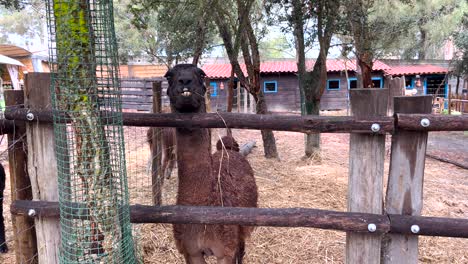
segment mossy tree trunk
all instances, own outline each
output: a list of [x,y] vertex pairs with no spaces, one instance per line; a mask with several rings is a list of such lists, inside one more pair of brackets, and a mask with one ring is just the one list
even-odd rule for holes
[[122,236],[119,221],[119,209],[113,181],[110,152],[110,147],[107,141],[105,125],[101,123],[97,78],[96,79],[95,39],[91,19],[90,2],[85,0],[73,1],[53,0],[53,13],[55,25],[55,38],[57,54],[57,72],[55,92],[57,108],[68,113],[71,119],[71,125],[74,133],[76,157],[73,165],[75,173],[81,179],[83,191],[72,195],[77,200],[84,200],[89,210],[90,224],[90,234],[65,234],[69,236],[80,236],[71,240],[78,244],[68,246],[80,248],[84,251],[89,250],[90,254],[107,253],[102,258],[111,261],[117,259],[115,248]]

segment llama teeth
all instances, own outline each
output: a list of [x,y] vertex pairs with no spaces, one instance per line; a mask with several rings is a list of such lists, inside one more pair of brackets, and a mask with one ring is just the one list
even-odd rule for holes
[[185,97],[187,97],[191,95],[191,92],[188,92],[186,91],[181,94]]

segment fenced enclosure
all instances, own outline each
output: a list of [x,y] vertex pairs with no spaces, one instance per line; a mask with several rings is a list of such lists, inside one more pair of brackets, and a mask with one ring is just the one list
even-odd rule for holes
[[[147,177],[129,183],[131,205],[130,209],[131,223],[164,223],[241,224],[259,226],[310,227],[347,231],[346,256],[348,263],[376,263],[380,260],[381,240],[383,234],[389,234],[383,247],[386,253],[387,263],[403,258],[417,262],[418,235],[467,237],[468,221],[464,219],[433,217],[421,217],[422,187],[427,133],[431,131],[456,130],[468,130],[467,116],[440,116],[430,114],[431,104],[430,97],[397,97],[394,104],[396,116],[386,117],[386,89],[359,89],[351,92],[351,105],[354,116],[318,117],[216,113],[196,115],[135,113],[123,113],[123,124],[135,128],[125,127],[125,137],[135,144],[129,145],[125,152],[140,156],[138,164],[131,164],[129,175],[139,174]],[[145,142],[147,126],[158,127],[198,127],[256,129],[270,128],[279,131],[343,133],[352,133],[350,140],[350,161],[348,199],[349,212],[322,210],[307,208],[262,208],[258,209],[240,208],[204,208],[169,206],[151,206],[151,178],[147,172],[149,149]],[[59,212],[58,204],[51,201],[31,201],[29,197],[14,189],[18,196],[14,197],[11,209],[16,219],[21,219],[30,226],[17,224],[15,233],[22,233],[25,237],[28,232],[16,232],[23,230],[31,231],[31,219],[57,219]],[[10,103],[5,115],[7,119],[14,120],[16,126],[23,124],[47,124],[52,122],[52,112],[43,109],[21,108],[22,103]],[[385,134],[392,134],[391,159],[384,214],[382,206],[384,178],[383,159],[385,152]],[[31,74],[28,79],[29,90],[49,89],[46,84],[36,80],[47,78],[41,74]],[[74,204],[73,216],[79,217],[88,213],[85,204]],[[33,175],[13,175],[14,182],[27,181]],[[13,131],[13,123],[6,121],[4,133]],[[15,160],[9,164],[20,167],[16,171],[24,171],[21,161]],[[34,251],[34,246],[17,251],[24,255],[29,250]],[[34,238],[30,237],[16,238],[26,241]],[[25,191],[31,183],[24,183]],[[7,103],[12,100],[7,92]],[[32,120],[28,120],[28,114],[32,114]],[[126,162],[134,159],[129,155]],[[42,166],[34,162],[34,167]]]

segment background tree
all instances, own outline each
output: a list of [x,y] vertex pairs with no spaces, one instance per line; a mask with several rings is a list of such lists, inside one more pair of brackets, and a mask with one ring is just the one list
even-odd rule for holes
[[373,28],[377,36],[375,40],[375,48],[379,57],[386,56],[395,56],[402,59],[444,59],[443,52],[441,48],[447,40],[451,38],[455,32],[459,29],[463,15],[468,12],[468,3],[463,0],[436,0],[432,1],[412,0],[399,0],[395,1],[375,0],[369,15],[369,21]]
[[201,56],[214,40],[214,26],[210,19],[210,12],[204,11],[212,5],[213,0],[192,0],[182,3],[174,1],[158,1],[140,0],[138,1],[131,1],[128,5],[128,9],[132,15],[132,25],[145,37],[145,52],[155,60],[165,63],[169,67],[192,58],[192,63],[197,64]]
[[0,3],[0,42],[6,44],[11,44],[21,46],[30,49],[34,46],[37,47],[41,46],[45,49],[47,49],[47,33],[44,1],[38,0],[33,0],[31,1],[22,1],[18,6],[13,2],[6,4],[7,5]]
[[[320,100],[326,86],[327,74],[326,63],[331,42],[333,35],[338,31],[338,19],[340,16],[340,8],[339,1],[335,0],[328,1],[322,0],[315,1],[303,0],[270,0],[267,5],[267,12],[277,14],[279,9],[285,10],[283,16],[279,18],[279,21],[287,21],[289,31],[294,35],[298,71],[299,87],[301,94],[301,113],[304,115],[320,115]],[[319,157],[320,149],[320,133],[311,133],[306,135],[305,146],[305,157]],[[319,46],[319,53],[318,57],[315,61],[312,71],[307,71],[306,64],[306,48],[313,45],[315,38],[318,42]],[[312,28],[307,27],[308,24],[313,24]]]
[[459,95],[460,81],[461,79],[468,80],[468,12],[465,13],[458,31],[454,35],[454,42],[457,49],[458,49],[455,54],[454,59],[454,67],[453,74],[457,77],[456,90],[456,94]]
[[[256,114],[267,114],[268,110],[263,91],[260,86],[260,57],[258,39],[253,24],[259,21],[255,14],[260,14],[257,12],[259,7],[255,5],[259,2],[253,0],[237,0],[233,2],[229,1],[218,1],[215,7],[215,11],[214,19],[223,42],[231,64],[231,66],[245,90],[252,95],[256,103]],[[278,158],[278,154],[276,146],[276,141],[272,130],[261,130],[265,157],[270,158]],[[242,70],[238,58],[240,49],[242,51],[242,55],[247,71],[247,77]],[[230,15],[237,14],[237,17]],[[233,9],[238,12],[232,12]]]

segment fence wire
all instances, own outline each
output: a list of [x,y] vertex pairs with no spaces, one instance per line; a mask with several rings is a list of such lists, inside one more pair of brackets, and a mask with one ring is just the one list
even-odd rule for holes
[[[118,79],[118,64],[117,47],[114,29],[112,0],[47,0],[47,14],[50,33],[50,58],[52,73],[52,98],[54,110],[54,123],[56,150],[59,174],[59,193],[61,228],[61,238],[60,263],[136,263],[130,220],[124,141],[123,136],[121,94]],[[67,115],[56,114],[60,111]]]

